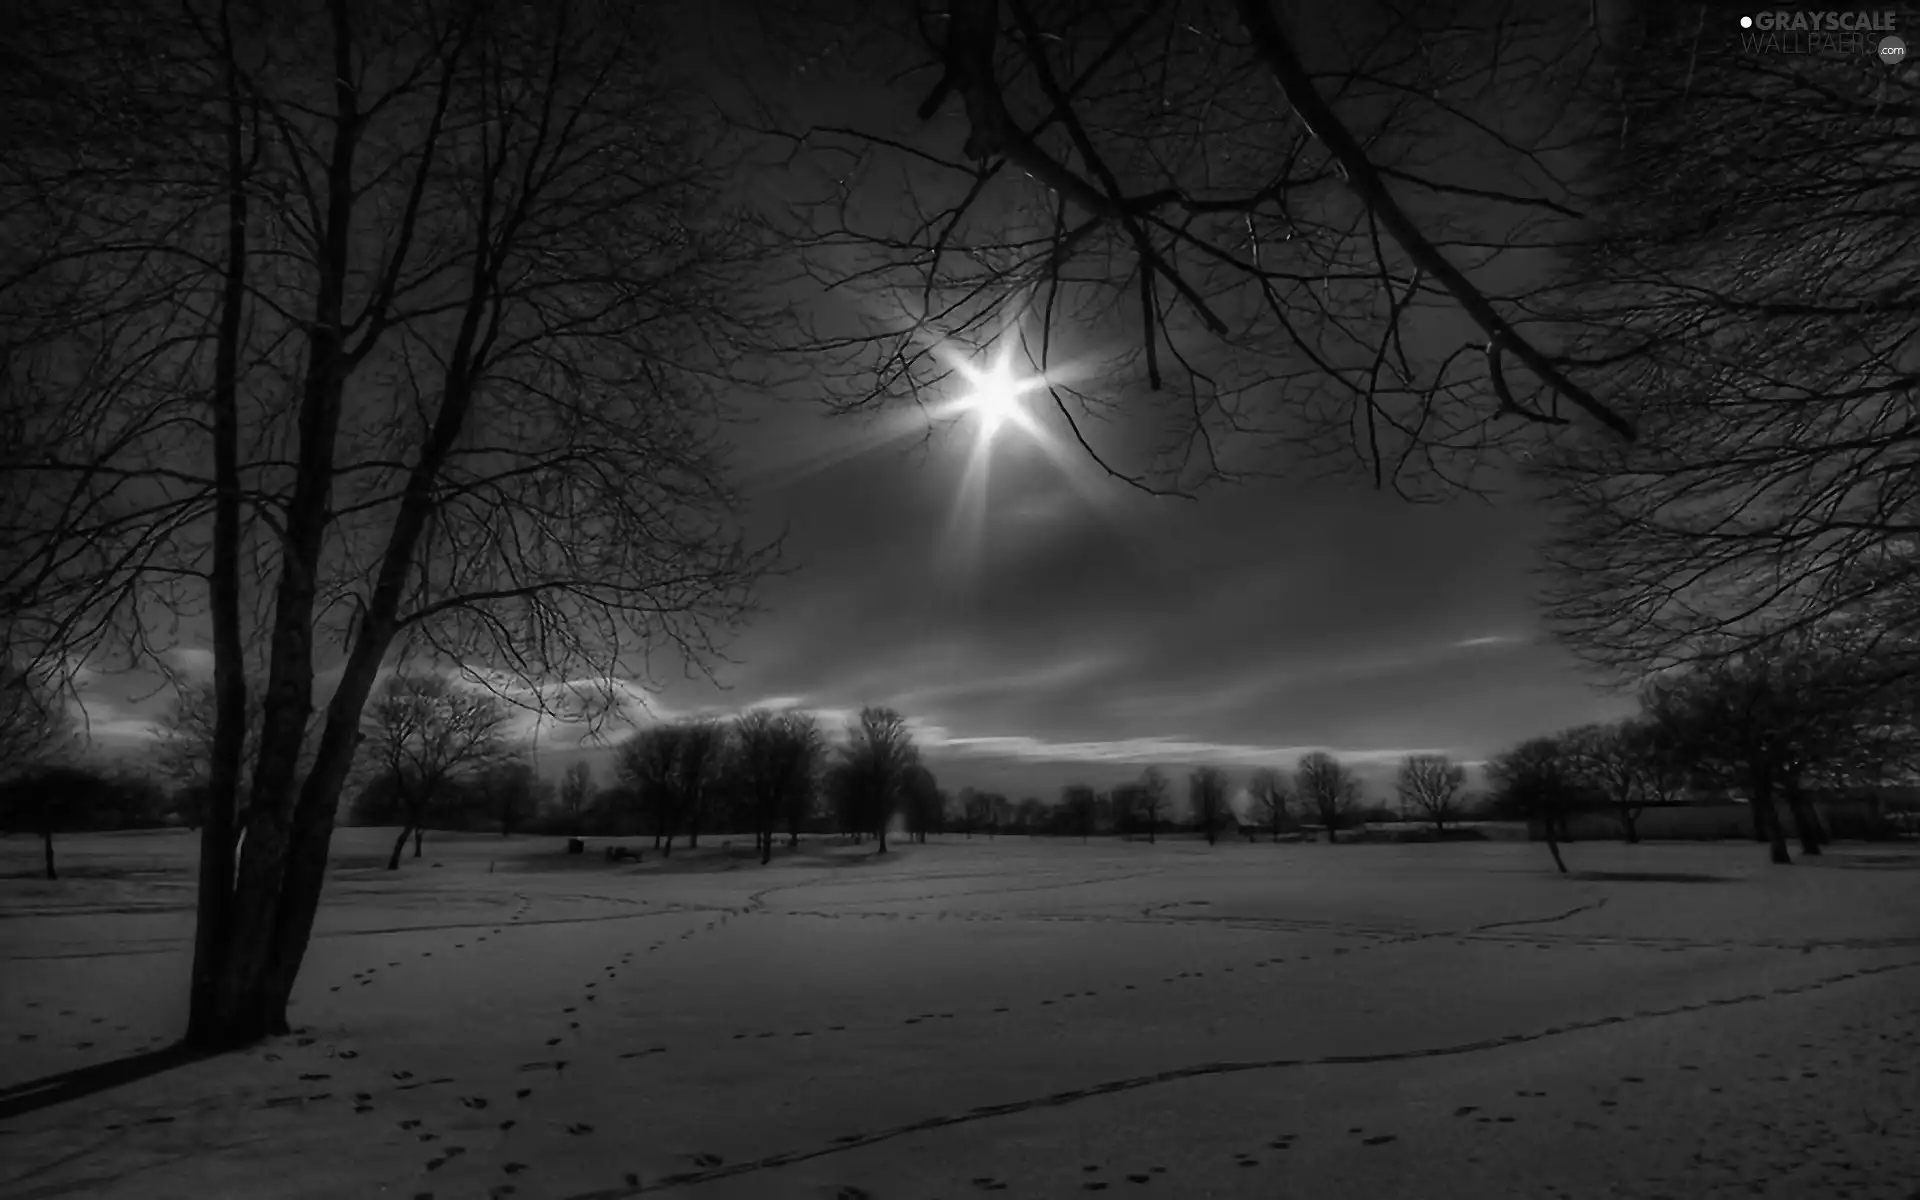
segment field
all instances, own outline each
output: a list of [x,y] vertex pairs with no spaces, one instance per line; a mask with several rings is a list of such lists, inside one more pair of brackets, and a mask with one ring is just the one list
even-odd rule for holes
[[[1122,1196],[1191,1198],[1916,1197],[1920,1179],[1920,861],[1885,848],[1846,847],[1792,868],[1768,868],[1753,844],[1571,847],[1575,877],[1557,877],[1542,847],[1524,844],[1341,846],[937,839],[874,859],[869,848],[813,844],[767,868],[725,852],[634,866],[560,854],[555,840],[441,835],[396,875],[379,869],[389,832],[341,830],[335,872],[296,1000],[297,1036],[0,1122],[0,1194],[9,1197],[696,1197],[700,1200]],[[191,838],[165,832],[65,839],[60,883],[37,881],[38,843],[0,841],[0,1088],[164,1043],[180,1030],[191,921]]]

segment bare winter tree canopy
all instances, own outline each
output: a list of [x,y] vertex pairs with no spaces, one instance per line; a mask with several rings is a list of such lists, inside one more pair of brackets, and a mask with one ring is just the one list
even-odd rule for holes
[[1465,782],[1465,769],[1444,755],[1410,755],[1401,763],[1396,783],[1397,791],[1403,805],[1419,817],[1432,823],[1436,832],[1444,832],[1447,822],[1460,818]]
[[[236,877],[224,817],[207,824],[193,1036],[208,1045],[284,1027],[284,1006],[310,929],[335,808],[377,671],[395,646],[413,645],[528,681],[604,679],[669,646],[698,662],[748,606],[750,585],[769,560],[737,536],[719,445],[717,391],[760,319],[741,281],[754,260],[754,238],[728,213],[726,142],[684,92],[649,10],[582,0],[557,4],[128,2],[73,11],[62,5],[16,5],[11,52],[33,68],[11,82],[0,188],[11,246],[0,294],[10,436],[0,452],[0,530],[13,645],[37,663],[62,654],[149,660],[180,616],[210,623],[218,717],[211,814],[234,812],[248,705],[244,647],[267,648],[260,740]],[[300,769],[320,652],[339,666],[310,769]]]
[[1317,751],[1301,756],[1294,774],[1294,789],[1303,804],[1316,815],[1330,843],[1337,841],[1337,831],[1350,822],[1359,803],[1361,786],[1351,769],[1330,753]]
[[366,745],[371,757],[396,788],[406,819],[388,862],[388,870],[396,869],[407,837],[415,834],[415,857],[420,857],[420,839],[428,812],[456,781],[500,764],[508,757],[501,730],[509,715],[499,698],[477,688],[463,687],[437,672],[400,672],[383,683],[366,710]]
[[1773,636],[1864,613],[1889,632],[1912,629],[1916,554],[1916,384],[1920,382],[1913,229],[1920,210],[1920,93],[1910,70],[1888,70],[1868,55],[1745,55],[1699,49],[1700,5],[1647,10],[1643,35],[1621,58],[1605,118],[1617,135],[1595,157],[1594,235],[1569,259],[1575,267],[1557,301],[1594,387],[1625,400],[1645,435],[1635,446],[1576,436],[1536,463],[1561,525],[1549,554],[1557,569],[1548,612],[1575,650],[1619,676],[1761,645]]
[[57,762],[78,745],[79,733],[72,715],[60,693],[44,673],[23,669],[0,657],[0,775],[8,775]]

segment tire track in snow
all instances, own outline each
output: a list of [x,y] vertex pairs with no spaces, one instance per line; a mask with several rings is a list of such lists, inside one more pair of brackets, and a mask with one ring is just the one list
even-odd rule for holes
[[1040,1097],[976,1107],[964,1113],[938,1116],[870,1133],[844,1135],[829,1145],[785,1152],[711,1169],[666,1175],[650,1183],[570,1194],[562,1200],[615,1200],[759,1172],[849,1151],[908,1136],[1046,1108],[1056,1108],[1091,1099],[1191,1079],[1250,1072],[1347,1065],[1367,1065],[1466,1055],[1549,1039],[1608,1026],[1642,1022],[1720,1007],[1740,1006],[1829,988],[1855,979],[1920,968],[1920,959],[1866,967],[1801,983],[1735,996],[1574,1022],[1537,1031],[1423,1049],[1365,1054],[1206,1063],[1065,1090]]

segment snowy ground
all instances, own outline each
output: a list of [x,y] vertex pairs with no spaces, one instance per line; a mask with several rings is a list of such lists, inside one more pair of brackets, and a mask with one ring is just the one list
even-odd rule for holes
[[[817,846],[766,869],[745,860],[627,866],[559,855],[554,840],[441,837],[396,875],[379,870],[383,834],[347,829],[294,1009],[299,1036],[0,1123],[0,1194],[9,1197],[697,1197],[701,1200],[1082,1195],[1293,1198],[1920,1197],[1920,860],[1891,848],[1844,847],[1821,862],[1770,870],[1756,845],[1572,847],[1573,879],[1555,876],[1543,848],[1524,844],[1385,846],[1143,844],[951,839],[887,854]],[[36,882],[37,842],[0,841],[0,1088],[168,1041],[180,1029],[190,923],[190,838],[150,834],[65,840],[61,883]]]

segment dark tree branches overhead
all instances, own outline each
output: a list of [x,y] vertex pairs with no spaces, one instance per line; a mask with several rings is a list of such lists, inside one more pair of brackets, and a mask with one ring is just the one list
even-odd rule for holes
[[[1367,5],[1343,16],[1342,31],[1298,42],[1264,2],[1213,0],[962,0],[917,9],[918,21],[894,22],[821,0],[789,0],[781,45],[819,46],[821,25],[839,31],[801,69],[893,104],[912,88],[922,126],[879,116],[806,122],[766,107],[760,125],[795,144],[795,178],[815,170],[814,190],[789,197],[812,282],[840,301],[815,305],[810,354],[833,357],[834,403],[850,410],[933,395],[947,377],[936,346],[978,347],[1010,330],[1068,430],[1109,471],[1150,490],[1186,490],[1208,479],[1297,470],[1303,459],[1358,461],[1376,480],[1423,499],[1473,484],[1493,445],[1533,441],[1568,408],[1630,438],[1631,425],[1581,377],[1527,303],[1539,284],[1539,248],[1565,244],[1584,205],[1564,172],[1575,126],[1566,117],[1598,67],[1592,31],[1528,4]],[[871,85],[885,56],[928,68],[879,95]],[[956,157],[948,109],[965,125]]]

